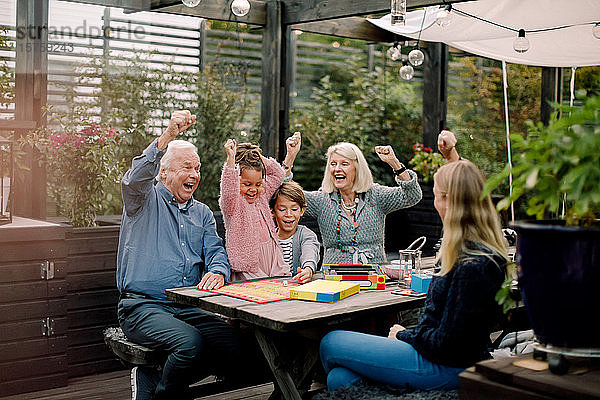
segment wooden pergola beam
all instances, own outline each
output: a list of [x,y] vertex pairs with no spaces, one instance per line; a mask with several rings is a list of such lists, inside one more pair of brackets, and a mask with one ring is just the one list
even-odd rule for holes
[[[332,34],[338,36],[364,39],[365,34],[358,37],[348,36],[349,33],[338,34],[329,32],[346,32],[350,30],[343,28],[344,21],[335,19],[344,19],[364,15],[390,12],[390,0],[311,0],[307,1],[293,0],[281,0],[284,6],[282,24],[283,26],[303,24],[319,21],[323,24],[318,26],[315,31],[305,29],[309,32]],[[249,0],[251,5],[249,14],[243,17],[234,16],[229,8],[229,1],[217,0],[202,0],[198,6],[192,8],[184,6],[180,0],[65,0],[74,2],[112,7],[118,7],[132,11],[154,11],[193,16],[216,20],[238,22],[262,26],[266,25],[266,1]],[[436,5],[463,2],[465,0],[407,0],[407,8],[411,9]],[[366,35],[369,31],[362,28]],[[294,29],[304,29],[296,27]]]
[[64,0],[73,2],[86,4],[103,6],[110,7],[115,7],[133,11],[147,11],[151,10],[152,6],[152,0]]
[[167,13],[200,17],[213,20],[228,21],[243,23],[262,26],[266,26],[267,17],[266,2],[250,0],[251,5],[249,13],[245,16],[241,17],[236,16],[230,11],[229,2],[225,3],[221,0],[203,0],[198,6],[191,8],[183,5],[180,0],[175,2],[170,1],[170,3],[163,1],[152,6],[152,11],[164,12]]
[[326,21],[319,21],[290,25],[291,29],[314,33],[357,39],[375,42],[393,42],[396,36],[392,33],[377,27],[360,17],[349,17]]
[[[390,0],[311,0],[307,1],[291,0],[282,0],[285,5],[283,24],[287,25],[349,17],[372,14],[383,13],[389,13],[390,9]],[[443,4],[463,2],[465,0],[407,0],[407,9],[412,9]]]

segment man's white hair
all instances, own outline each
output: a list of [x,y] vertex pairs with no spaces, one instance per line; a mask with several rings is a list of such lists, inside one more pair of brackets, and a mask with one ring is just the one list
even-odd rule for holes
[[[169,168],[173,159],[174,159],[176,154],[180,151],[188,149],[193,150],[197,155],[197,149],[195,145],[187,141],[183,140],[174,140],[169,143],[166,151],[160,162],[160,172],[161,171]],[[160,181],[160,173],[159,171],[159,175],[155,178]]]

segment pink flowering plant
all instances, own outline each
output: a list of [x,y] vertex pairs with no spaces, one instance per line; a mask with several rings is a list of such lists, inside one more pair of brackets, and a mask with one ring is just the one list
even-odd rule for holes
[[440,167],[446,163],[446,161],[440,153],[434,152],[431,147],[425,147],[422,143],[417,143],[413,146],[414,154],[413,158],[409,162],[409,164],[416,173],[422,178],[425,183],[433,182],[433,177],[435,173]]
[[121,166],[116,154],[122,137],[108,126],[98,124],[81,115],[78,123],[74,123],[73,115],[55,118],[48,127],[31,132],[25,139],[24,143],[34,146],[43,154],[48,178],[49,191],[56,201],[58,213],[69,217],[71,225],[75,227],[84,227],[95,226],[95,217],[103,208],[106,198],[106,189],[118,182],[121,174]]

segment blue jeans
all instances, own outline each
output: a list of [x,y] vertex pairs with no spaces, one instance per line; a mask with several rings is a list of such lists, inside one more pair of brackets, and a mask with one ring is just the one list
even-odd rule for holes
[[235,357],[239,352],[239,339],[235,330],[220,317],[192,306],[182,306],[162,301],[143,299],[122,299],[118,306],[118,319],[124,334],[132,341],[150,348],[168,352],[168,357],[163,367],[161,379],[155,390],[155,398],[184,398],[190,384],[212,373],[222,374],[226,372],[234,374]]
[[449,390],[458,388],[458,374],[465,369],[445,366],[431,362],[423,357],[409,344],[400,340],[354,332],[340,330],[328,333],[322,340],[320,346],[320,356],[324,369],[327,374],[327,382],[328,390],[332,390],[361,382],[364,378],[400,388],[410,387],[414,389],[429,390]]

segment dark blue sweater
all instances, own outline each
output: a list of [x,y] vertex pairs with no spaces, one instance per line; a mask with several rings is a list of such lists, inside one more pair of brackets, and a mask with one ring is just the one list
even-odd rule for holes
[[[504,280],[506,264],[503,258],[497,255],[491,258],[481,255],[460,259],[449,273],[443,276],[434,276],[430,285],[424,309],[417,326],[397,333],[397,338],[410,344],[424,357],[436,363],[454,367],[466,368],[483,359],[489,358],[488,350],[490,342],[489,336],[494,326],[499,320],[501,311],[495,300],[495,295]],[[481,246],[475,247],[491,255],[492,252]]]

